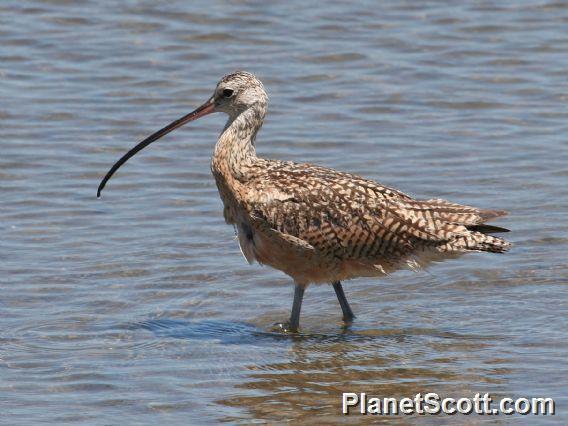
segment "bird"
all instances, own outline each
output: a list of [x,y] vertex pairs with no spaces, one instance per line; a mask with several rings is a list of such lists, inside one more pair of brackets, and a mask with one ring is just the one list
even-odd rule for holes
[[510,231],[504,228],[487,224],[490,220],[506,215],[507,211],[481,209],[440,199],[416,199],[398,190],[354,174],[308,163],[266,159],[256,155],[256,139],[267,112],[268,96],[262,82],[253,73],[237,71],[221,77],[212,95],[204,104],[149,136],[131,149],[114,164],[101,181],[97,191],[97,198],[112,175],[130,158],[147,146],[187,123],[216,112],[226,113],[228,118],[215,146],[211,161],[211,169],[223,206],[223,215],[226,223],[234,226],[242,254],[249,263],[257,262],[285,272],[294,282],[294,296],[289,320],[280,324],[281,331],[298,334],[302,302],[306,287],[311,284],[330,283],[336,293],[346,326],[355,319],[341,282],[358,277],[382,277],[400,269],[416,270],[427,267],[430,263],[456,257],[468,252],[504,253],[512,244],[491,234]]

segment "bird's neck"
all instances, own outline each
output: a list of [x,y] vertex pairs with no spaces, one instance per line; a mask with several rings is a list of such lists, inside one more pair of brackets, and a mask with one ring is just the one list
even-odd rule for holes
[[216,144],[211,166],[212,170],[215,175],[219,174],[228,179],[246,180],[249,169],[253,166],[257,159],[255,148],[255,141],[257,133],[262,125],[266,110],[266,105],[258,103],[252,106],[234,117],[230,117]]

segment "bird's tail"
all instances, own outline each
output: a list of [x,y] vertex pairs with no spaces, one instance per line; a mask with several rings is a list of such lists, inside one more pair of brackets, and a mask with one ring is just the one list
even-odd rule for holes
[[424,242],[427,247],[435,247],[436,251],[441,252],[446,256],[450,253],[458,254],[469,251],[480,251],[500,253],[507,251],[512,244],[501,238],[490,235],[495,233],[508,232],[508,229],[485,223],[508,213],[501,210],[488,210],[452,203],[443,199],[421,200],[405,200],[389,204],[390,209],[388,213],[395,215],[405,223],[404,229],[412,231],[410,236]]
[[466,228],[471,231],[475,231],[487,234],[499,233],[510,232],[510,230],[506,228],[500,227],[498,226],[490,225],[483,223],[484,224],[472,225],[466,225]]
[[[486,234],[472,229],[468,234],[457,236],[437,248],[441,251],[455,251],[459,252],[468,251],[480,251],[498,253],[502,253],[507,251],[511,247],[511,243],[501,238]],[[503,231],[488,231],[491,232],[505,232]]]

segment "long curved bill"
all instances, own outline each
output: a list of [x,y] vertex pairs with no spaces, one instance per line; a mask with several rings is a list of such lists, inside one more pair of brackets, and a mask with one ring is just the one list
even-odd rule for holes
[[209,114],[215,112],[215,106],[213,96],[205,103],[192,112],[171,123],[165,127],[154,133],[142,141],[120,158],[111,168],[104,177],[100,183],[97,192],[97,198],[99,198],[103,189],[108,181],[119,168],[137,153],[152,143],[174,130],[182,126],[187,123]]

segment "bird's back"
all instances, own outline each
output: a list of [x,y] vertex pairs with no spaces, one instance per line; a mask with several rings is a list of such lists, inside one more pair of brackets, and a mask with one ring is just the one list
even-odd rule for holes
[[506,231],[502,228],[484,225],[485,221],[507,214],[502,211],[483,210],[442,200],[415,200],[401,192],[355,175],[313,165],[259,159],[244,182],[239,201],[249,223],[237,223],[242,250],[249,261],[254,260],[268,264],[289,274],[298,282],[328,282],[361,276],[381,275],[405,266],[414,268],[468,251],[504,252],[510,245],[507,241],[484,233]]

